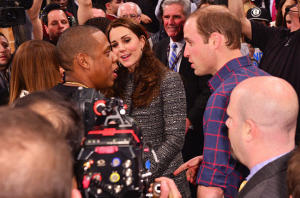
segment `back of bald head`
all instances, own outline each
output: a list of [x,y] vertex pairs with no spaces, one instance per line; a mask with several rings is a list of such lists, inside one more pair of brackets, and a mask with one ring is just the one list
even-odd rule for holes
[[271,76],[261,76],[259,77],[253,77],[243,81],[234,89],[232,93],[232,97],[236,97],[238,102],[237,103],[240,114],[244,120],[250,119],[255,122],[257,126],[262,127],[266,130],[291,132],[295,133],[297,122],[298,110],[299,108],[297,95],[293,87],[286,81],[280,78],[275,77]]
[[[104,34],[96,28],[94,27],[80,25],[82,26],[76,26],[68,28],[67,30],[63,32],[58,41],[56,48],[60,61],[62,67],[67,71],[72,71],[73,67],[73,62],[76,55],[80,53],[84,53],[89,55],[93,53],[94,49],[94,48],[98,43],[92,35],[97,32],[101,32],[103,34],[104,38],[106,38]],[[105,40],[103,39],[103,43]]]
[[43,117],[25,108],[21,109],[0,108],[0,115],[0,177],[2,178],[0,182],[0,197],[29,198],[54,198],[70,198],[72,185],[72,161],[70,149],[64,140],[57,136],[52,125]]

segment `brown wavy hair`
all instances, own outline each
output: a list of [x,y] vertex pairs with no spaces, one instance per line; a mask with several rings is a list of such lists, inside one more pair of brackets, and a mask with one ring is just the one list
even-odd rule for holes
[[11,104],[15,99],[19,97],[21,90],[26,90],[30,92],[44,90],[49,89],[53,87],[60,82],[61,78],[59,71],[59,62],[58,57],[55,51],[55,46],[48,42],[40,40],[29,40],[31,41],[24,42],[18,49],[13,59],[11,69],[10,90],[10,94],[9,103]]
[[225,37],[226,41],[226,46],[230,49],[240,49],[241,44],[240,40],[242,33],[242,26],[240,20],[228,10],[225,6],[215,5],[210,5],[197,10],[190,15],[190,18],[194,17],[196,19],[196,23],[198,32],[203,38],[205,43],[207,43],[212,33],[217,32],[221,34]]
[[[120,18],[113,21],[108,27],[107,32],[107,36],[110,42],[109,34],[112,29],[121,26],[127,28],[133,32],[138,38],[145,37],[145,45],[143,49],[142,56],[139,61],[138,65],[135,69],[133,74],[134,80],[134,88],[132,96],[132,103],[133,107],[141,107],[148,106],[157,95],[158,97],[161,81],[167,70],[167,69],[155,56],[146,38],[148,37],[146,32],[144,28],[140,24],[136,24],[129,19]],[[115,82],[113,88],[107,96],[115,96],[123,98],[126,84],[128,77],[129,72],[127,68],[121,66],[118,72],[118,77]]]

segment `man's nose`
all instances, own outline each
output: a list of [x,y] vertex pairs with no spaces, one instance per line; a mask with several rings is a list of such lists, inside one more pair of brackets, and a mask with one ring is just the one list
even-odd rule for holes
[[184,52],[184,57],[187,57],[188,59],[189,55],[187,47],[185,47]]
[[168,21],[169,24],[174,24],[174,20],[173,17],[170,17]]

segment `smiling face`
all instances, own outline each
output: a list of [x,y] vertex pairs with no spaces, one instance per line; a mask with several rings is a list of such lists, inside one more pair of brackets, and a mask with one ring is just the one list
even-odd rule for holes
[[9,46],[8,40],[5,37],[1,36],[0,37],[0,70],[5,69],[6,69],[8,65],[7,65],[11,57],[11,50]]
[[214,66],[215,66],[214,60],[215,62],[215,57],[211,48],[208,42],[205,42],[203,38],[199,33],[197,29],[196,19],[197,18],[193,17],[189,19],[188,20],[184,27],[184,38],[186,42],[186,48],[185,46],[184,56],[188,58],[189,62],[191,63],[191,67],[194,69],[194,73],[199,76],[205,75],[208,74],[215,74],[215,70]]
[[166,5],[164,9],[163,10],[163,14],[162,18],[164,26],[164,28],[168,36],[172,38],[173,41],[180,41],[183,37],[183,26],[185,22],[186,18],[183,12],[183,6],[179,4],[169,4],[171,5]]
[[113,52],[115,53],[117,57],[119,62],[131,72],[133,72],[138,65],[142,55],[142,51],[145,45],[145,39],[144,37],[138,38],[137,35],[127,28],[122,26],[118,26],[120,27],[112,28],[109,34],[110,39]]

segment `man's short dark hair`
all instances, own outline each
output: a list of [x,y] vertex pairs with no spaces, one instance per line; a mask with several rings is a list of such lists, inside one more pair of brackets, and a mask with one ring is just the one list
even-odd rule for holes
[[64,11],[66,10],[61,9],[60,5],[54,3],[50,3],[52,4],[48,4],[47,7],[46,5],[42,12],[41,17],[43,23],[47,26],[48,26],[48,15],[51,11],[56,10],[62,10],[65,14],[68,20],[70,26],[71,26],[69,18],[66,12]]
[[229,49],[240,49],[241,42],[240,40],[242,33],[242,26],[240,20],[228,10],[225,6],[215,5],[209,5],[211,6],[204,7],[197,10],[190,15],[190,18],[195,18],[198,32],[203,38],[205,43],[207,43],[212,33],[217,32],[223,35],[226,40],[226,44]]
[[76,109],[76,105],[71,102],[66,100],[63,96],[54,91],[38,91],[30,94],[24,97],[17,99],[13,104],[15,108],[28,108],[33,111],[45,117],[54,127],[59,136],[67,140],[72,149],[73,156],[75,157],[80,147],[80,145],[84,135],[84,131],[83,122],[81,116]]
[[88,19],[85,23],[84,25],[87,25],[95,27],[102,31],[104,33],[106,33],[106,30],[109,25],[111,21],[112,20],[110,20],[105,17],[96,17],[94,18]]
[[93,36],[92,38],[92,34],[97,32],[99,31],[96,27],[89,26],[79,25],[81,26],[77,26],[71,27],[64,31],[61,35],[57,43],[56,48],[60,60],[61,66],[61,67],[67,71],[72,71],[73,69],[73,61],[75,57],[78,53],[83,53],[90,54],[94,52],[95,40]]
[[106,11],[106,7],[105,4],[110,2],[113,0],[100,0],[102,1],[96,0],[92,0],[93,7],[95,8],[99,8],[105,11]]
[[70,149],[66,142],[55,133],[52,125],[43,117],[27,109],[13,109],[6,107],[0,109],[0,177],[2,178],[0,182],[0,197],[29,198],[70,198],[72,186],[72,159]]

